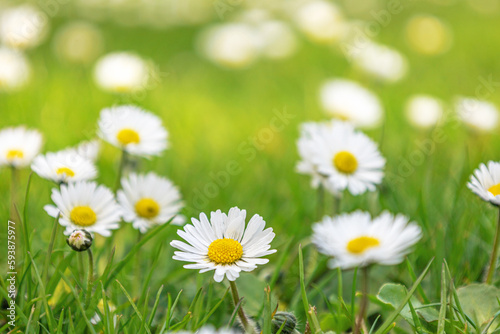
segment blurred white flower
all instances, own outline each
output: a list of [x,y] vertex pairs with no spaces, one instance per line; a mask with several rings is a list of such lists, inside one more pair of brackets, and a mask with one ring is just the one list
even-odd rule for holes
[[20,88],[27,83],[30,76],[30,65],[22,53],[0,46],[0,91],[4,90],[8,91]]
[[421,229],[416,223],[409,223],[409,219],[402,215],[395,216],[386,211],[376,218],[372,219],[369,213],[360,211],[333,217],[325,217],[321,222],[314,224],[312,240],[319,252],[333,258],[329,261],[329,267],[347,269],[358,267],[365,267],[371,264],[392,265],[401,263],[406,255],[411,251],[411,247],[420,240],[422,233]]
[[487,165],[481,164],[478,169],[475,170],[473,175],[470,176],[470,181],[467,185],[468,188],[482,199],[495,205],[500,207],[500,163],[498,162],[489,161]]
[[443,105],[442,101],[431,96],[425,95],[415,95],[410,97],[406,104],[406,108],[405,109],[407,117],[411,124],[417,127],[423,128],[427,128],[435,126],[442,120],[444,112],[443,111]]
[[254,62],[260,55],[262,42],[259,35],[251,25],[244,23],[230,23],[212,26],[201,33],[199,41],[199,46],[202,53],[211,61],[220,66],[228,68],[243,68],[248,66]]
[[11,166],[17,168],[28,166],[39,153],[42,145],[43,140],[42,135],[39,131],[25,128],[23,125],[18,127],[11,127],[0,130],[0,166]]
[[330,116],[340,119],[350,121],[356,126],[362,128],[373,128],[377,126],[382,122],[383,112],[382,106],[377,96],[359,84],[353,81],[342,79],[335,79],[325,82],[322,86],[320,92],[320,101],[323,108]]
[[315,189],[321,184],[331,193],[336,194],[346,189],[353,195],[360,195],[367,191],[374,191],[376,185],[381,183],[384,175],[383,169],[385,165],[385,160],[380,153],[377,146],[371,139],[361,132],[354,129],[351,124],[339,121],[332,121],[323,123],[306,123],[302,126],[301,135],[297,143],[299,153],[301,160],[297,165],[297,171],[302,174],[312,175],[312,185]]
[[331,2],[323,0],[309,0],[307,1],[300,1],[292,14],[293,19],[301,31],[312,40],[318,43],[327,44],[336,42],[342,37],[345,28],[343,15],[338,7]]
[[456,110],[459,116],[466,125],[476,130],[483,131],[492,131],[497,128],[499,119],[499,112],[495,105],[489,102],[466,97],[460,97],[456,99]]
[[449,50],[452,44],[452,36],[451,31],[439,18],[429,15],[417,15],[410,19],[406,27],[406,39],[413,50],[426,55],[434,55],[441,54]]
[[102,109],[98,123],[99,129],[99,136],[104,140],[120,148],[133,155],[147,157],[160,155],[168,146],[168,133],[163,126],[160,118],[152,113],[132,105],[125,105]]
[[95,60],[102,52],[104,43],[102,35],[99,29],[95,26],[89,23],[82,21],[68,23],[58,31],[54,38],[53,46],[58,56],[62,59],[71,63],[88,64]]
[[114,52],[106,55],[100,58],[95,65],[94,76],[97,85],[103,89],[111,92],[120,93],[133,93],[147,88],[150,79],[152,74],[152,66],[140,57],[132,53],[124,52]]
[[371,42],[367,42],[360,46],[358,50],[351,54],[353,63],[356,66],[368,74],[378,79],[389,82],[396,82],[405,76],[408,66],[406,58],[399,52],[389,47]]
[[97,169],[91,160],[86,159],[75,152],[69,151],[62,151],[54,153],[50,152],[43,155],[38,155],[34,160],[30,168],[41,177],[58,183],[67,183],[91,180],[97,178]]
[[124,221],[132,223],[134,228],[139,230],[141,233],[145,233],[151,228],[165,223],[175,216],[172,223],[179,225],[185,223],[185,216],[178,215],[183,206],[180,193],[177,187],[169,180],[150,172],[151,173],[138,175],[134,173],[130,174],[127,178],[122,178],[121,182],[123,190],[119,190],[117,194],[118,201],[122,208]]
[[100,148],[100,143],[98,139],[94,139],[92,140],[84,141],[77,145],[73,147],[69,147],[61,151],[62,152],[72,152],[81,156],[84,158],[94,162],[96,161],[99,154]]
[[119,206],[116,202],[113,193],[106,187],[93,182],[82,182],[66,184],[61,185],[60,189],[53,188],[51,197],[56,206],[47,204],[44,208],[49,215],[55,218],[60,213],[59,223],[66,228],[64,234],[69,235],[76,229],[84,229],[92,233],[97,233],[105,237],[111,236],[111,230],[119,228],[119,223],[121,219],[121,211]]
[[295,34],[287,24],[281,21],[274,20],[270,20],[261,23],[256,26],[256,28],[262,39],[262,54],[267,57],[273,59],[282,59],[290,56],[297,50],[297,40]]
[[237,280],[241,271],[251,272],[259,265],[267,263],[269,260],[261,257],[275,253],[277,250],[270,250],[270,244],[275,236],[272,228],[265,229],[265,222],[262,217],[256,214],[250,220],[245,229],[246,210],[241,210],[236,207],[232,207],[227,215],[219,210],[211,213],[210,222],[204,213],[200,213],[200,220],[191,218],[193,225],[185,225],[184,230],[178,230],[178,235],[188,243],[176,240],[170,242],[171,246],[180,250],[174,253],[173,259],[196,263],[183,266],[188,269],[199,269],[201,273],[215,269],[214,278],[215,282],[221,282],[225,276],[231,281]]
[[48,24],[48,18],[45,13],[33,6],[26,4],[4,10],[3,10],[0,16],[0,39],[3,44],[12,48],[21,49],[27,49],[32,48],[40,44],[46,35]]

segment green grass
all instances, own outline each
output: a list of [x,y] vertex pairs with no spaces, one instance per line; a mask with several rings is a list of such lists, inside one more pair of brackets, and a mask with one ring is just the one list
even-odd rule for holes
[[[339,52],[302,40],[299,52],[292,58],[278,62],[262,60],[247,70],[231,71],[220,69],[201,58],[192,48],[198,27],[189,27],[160,31],[137,28],[119,28],[110,24],[100,24],[109,50],[133,50],[155,61],[161,70],[162,81],[141,98],[131,97],[133,102],[160,115],[170,134],[171,148],[160,158],[139,161],[139,171],[152,170],[171,179],[180,187],[187,206],[183,213],[189,217],[235,206],[260,214],[277,233],[272,246],[279,251],[270,257],[270,263],[237,280],[246,313],[269,323],[268,313],[279,302],[280,309],[295,312],[301,332],[311,314],[306,314],[300,288],[299,254],[303,253],[304,287],[307,303],[316,307],[318,323],[323,330],[347,331],[353,319],[351,303],[356,291],[352,271],[342,272],[340,283],[337,272],[327,269],[325,260],[310,244],[311,225],[317,220],[315,191],[310,188],[308,177],[296,174],[298,125],[303,122],[325,118],[317,102],[318,88],[323,80],[336,76],[357,79],[381,96],[387,117],[382,128],[367,132],[379,145],[387,161],[385,181],[377,192],[357,197],[346,195],[341,204],[341,212],[363,209],[376,215],[383,210],[406,214],[423,228],[423,237],[405,265],[373,268],[370,284],[371,304],[368,330],[380,314],[372,333],[381,333],[396,320],[395,333],[417,331],[410,324],[391,313],[401,305],[391,306],[376,300],[375,295],[384,283],[403,283],[412,294],[413,324],[424,332],[462,332],[480,333],[485,324],[471,325],[474,315],[463,313],[455,290],[482,279],[493,239],[496,210],[479,200],[465,186],[472,171],[481,162],[499,159],[498,134],[473,134],[452,119],[442,127],[445,136],[442,142],[432,141],[433,132],[418,132],[406,123],[402,109],[406,98],[413,93],[429,93],[448,101],[458,94],[473,96],[480,82],[478,78],[497,74],[500,41],[497,37],[499,15],[479,16],[462,3],[449,7],[433,5],[429,2],[415,2],[394,18],[378,37],[379,41],[396,47],[406,54],[410,62],[410,73],[400,83],[384,85],[370,80],[354,70]],[[30,236],[31,253],[26,257],[22,229],[18,228],[18,278],[24,298],[18,297],[17,322],[21,331],[41,333],[82,333],[86,330],[107,333],[160,333],[164,330],[197,329],[207,322],[219,328],[231,323],[234,309],[225,283],[215,284],[210,273],[202,274],[182,268],[182,263],[172,260],[173,250],[168,243],[176,237],[176,226],[164,226],[136,247],[137,232],[127,223],[111,239],[97,238],[93,245],[97,277],[90,305],[85,305],[86,275],[86,257],[75,254],[67,247],[60,227],[56,235],[49,262],[46,258],[54,222],[42,209],[50,201],[50,183],[33,174],[27,206],[27,230]],[[91,69],[60,63],[53,53],[49,42],[28,54],[35,74],[31,84],[22,91],[0,96],[0,127],[22,124],[38,128],[45,136],[44,151],[57,150],[94,136],[99,111],[124,99],[101,91],[93,83]],[[426,57],[413,53],[404,40],[403,27],[410,15],[424,12],[438,15],[452,27],[454,38],[453,48],[442,56]],[[99,161],[100,183],[113,187],[117,174],[119,151],[105,143]],[[285,111],[292,116],[267,144],[253,145],[251,139],[267,130],[275,113]],[[4,221],[8,218],[10,170],[0,169],[0,214]],[[227,170],[229,164],[239,166],[223,187],[211,177]],[[425,305],[437,311],[439,318],[428,323],[420,316]],[[21,171],[19,190],[21,197],[26,189],[29,171]],[[419,285],[413,285],[432,258],[436,258]],[[89,322],[97,311],[103,320],[96,327]],[[271,304],[267,305],[265,289],[271,284]],[[327,196],[326,214],[332,212],[333,200]],[[206,193],[206,186],[214,192],[201,201],[199,193]],[[55,18],[53,31],[67,19]],[[0,294],[5,297],[6,281],[1,281]],[[489,98],[500,106],[500,97],[496,93]],[[7,230],[0,228],[0,239],[6,240]],[[1,268],[6,268],[3,254],[0,261]],[[0,333],[7,330],[0,319]],[[104,306],[100,311],[97,305],[102,298]],[[24,200],[17,202],[22,213]],[[140,249],[139,262],[133,254]],[[338,294],[339,282],[344,295]],[[490,331],[499,323],[492,322]]]

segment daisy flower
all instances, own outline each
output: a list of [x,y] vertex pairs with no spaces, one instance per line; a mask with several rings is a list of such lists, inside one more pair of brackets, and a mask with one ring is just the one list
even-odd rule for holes
[[81,156],[75,152],[67,151],[54,152],[50,152],[44,155],[40,155],[35,158],[31,166],[32,170],[41,177],[58,183],[66,183],[90,180],[97,178],[97,170],[93,162]]
[[475,170],[473,175],[470,176],[470,181],[467,185],[468,188],[482,199],[491,203],[497,206],[500,206],[500,163],[498,162],[489,161],[487,165],[481,164],[478,169]]
[[105,90],[117,93],[133,93],[142,90],[147,87],[152,73],[152,66],[135,54],[126,52],[116,52],[104,56],[98,60],[94,70],[94,77],[98,86]]
[[385,160],[381,155],[377,146],[371,139],[361,132],[354,129],[350,123],[338,121],[332,121],[325,123],[307,123],[302,126],[301,135],[297,144],[301,160],[297,165],[297,171],[302,174],[308,174],[312,176],[312,186],[316,188],[321,184],[332,193],[337,193],[347,189],[352,195],[359,195],[367,191],[374,191],[376,185],[381,183],[384,175],[383,169],[385,165]]
[[122,105],[105,109],[101,111],[100,118],[98,122],[99,130],[99,136],[106,141],[120,148],[133,155],[148,157],[160,155],[161,152],[167,148],[167,142],[168,134],[162,124],[161,119],[157,116],[136,106],[128,105]]
[[489,102],[471,98],[459,97],[456,101],[456,110],[459,116],[466,125],[476,130],[491,132],[497,128],[499,120],[499,112],[495,105]]
[[422,128],[427,128],[432,127],[438,124],[443,117],[443,102],[431,96],[423,95],[416,95],[411,97],[408,101],[406,105],[406,114],[410,123],[417,127]]
[[83,21],[73,21],[60,28],[54,37],[53,46],[55,51],[59,58],[71,63],[80,64],[88,64],[94,61],[101,53],[104,48],[104,39],[101,32],[98,27],[90,23]]
[[6,91],[19,89],[27,83],[29,79],[31,70],[28,62],[22,53],[5,47],[0,46],[0,91]]
[[245,230],[246,211],[233,206],[227,215],[219,210],[211,213],[210,221],[205,214],[201,212],[199,220],[192,218],[193,225],[185,225],[184,230],[178,230],[178,235],[184,239],[187,243],[175,240],[171,242],[171,246],[180,250],[174,253],[173,259],[196,263],[183,266],[188,269],[200,269],[200,273],[215,270],[214,277],[215,282],[221,282],[226,275],[229,281],[234,281],[238,278],[241,271],[252,271],[259,265],[267,263],[269,260],[260,257],[275,253],[277,250],[270,250],[270,243],[275,237],[272,228],[264,229],[266,223],[261,216],[255,215],[251,218]]
[[18,168],[28,166],[40,151],[42,144],[42,136],[39,131],[27,129],[23,126],[13,127],[6,128],[0,131],[0,166],[10,166]]
[[98,139],[92,139],[94,140],[84,141],[77,145],[76,146],[67,148],[60,152],[69,152],[80,155],[80,156],[93,162],[95,162],[96,161],[99,154],[100,148],[100,143]]
[[381,123],[383,115],[383,109],[378,97],[368,90],[357,83],[349,80],[336,79],[325,82],[322,86],[320,92],[320,101],[323,108],[329,115],[335,118],[352,122],[356,126],[362,128],[373,128],[377,126]]
[[337,268],[348,269],[356,267],[364,267],[371,264],[392,265],[399,264],[410,251],[412,246],[420,240],[422,232],[420,227],[414,223],[409,223],[409,219],[402,215],[393,215],[388,212],[383,212],[379,217],[372,219],[369,213],[358,211],[348,214],[343,214],[334,218],[326,217],[320,222],[313,225],[313,233],[312,240],[320,252],[333,258],[329,261],[330,268]]
[[119,223],[121,219],[121,211],[119,206],[116,202],[112,192],[106,187],[93,182],[85,182],[83,181],[61,186],[60,190],[53,188],[51,197],[56,206],[47,205],[43,208],[51,216],[56,218],[60,212],[59,223],[66,228],[64,234],[69,235],[76,229],[84,229],[90,232],[99,234],[105,237],[111,236],[111,230],[119,228]]
[[2,14],[0,17],[0,39],[3,44],[13,48],[22,49],[32,48],[40,44],[47,34],[48,20],[45,14],[35,7],[27,4],[2,10]]
[[175,216],[173,223],[179,225],[185,222],[184,217],[177,215],[182,208],[183,204],[179,190],[171,181],[152,172],[145,174],[139,174],[132,173],[126,178],[122,178],[121,182],[123,190],[119,190],[117,194],[118,201],[122,209],[124,221],[132,223],[134,228],[143,233],[156,225],[164,224]]

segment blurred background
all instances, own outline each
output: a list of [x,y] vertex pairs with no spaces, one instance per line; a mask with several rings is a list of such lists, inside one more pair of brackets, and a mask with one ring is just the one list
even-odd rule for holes
[[[160,116],[170,135],[171,148],[160,158],[136,161],[138,170],[153,170],[172,179],[180,188],[186,203],[185,213],[188,217],[218,209],[226,211],[234,205],[260,215],[278,232],[274,247],[282,250],[285,245],[306,242],[316,219],[316,194],[306,176],[296,174],[297,150],[300,123],[348,117],[357,110],[375,110],[376,115],[364,115],[362,119],[375,119],[361,126],[378,143],[387,161],[385,182],[377,193],[343,197],[342,212],[360,208],[376,214],[385,209],[406,214],[425,228],[423,244],[411,257],[417,271],[421,270],[432,256],[445,257],[454,252],[449,262],[458,282],[474,281],[480,277],[492,237],[494,215],[464,187],[471,171],[482,161],[499,160],[498,109],[500,102],[500,0],[356,0],[276,0],[272,1],[250,0],[48,0],[27,2],[0,1],[0,128],[24,124],[40,130],[45,137],[44,151],[55,151],[95,137],[99,110],[115,104],[136,104]],[[53,220],[41,208],[50,201],[51,184],[34,175],[29,210],[37,239],[47,241]],[[99,182],[111,186],[115,182],[119,153],[113,146],[103,143],[99,161]],[[5,221],[8,216],[9,169],[0,169],[0,214]],[[280,295],[284,302],[293,302],[297,276],[283,274]],[[118,254],[124,251],[126,242],[135,238],[129,225],[118,232],[125,243],[118,245]],[[181,266],[173,263],[161,268],[156,280],[162,283],[173,269]],[[439,269],[437,264],[429,283],[439,293]],[[393,280],[404,280],[405,264],[390,273]],[[338,93],[326,83],[351,83]],[[29,172],[25,170],[21,177],[24,190]],[[380,275],[384,281],[389,271],[383,268]],[[177,278],[191,274],[177,270]],[[165,257],[173,251],[164,247]],[[310,261],[319,261],[310,253]],[[290,254],[290,264],[296,259]],[[278,260],[279,253],[270,259]]]

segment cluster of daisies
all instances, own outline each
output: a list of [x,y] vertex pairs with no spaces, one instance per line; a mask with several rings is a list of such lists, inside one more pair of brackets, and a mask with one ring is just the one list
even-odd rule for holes
[[[81,229],[107,237],[111,235],[111,231],[119,228],[122,220],[130,224],[142,233],[159,224],[164,224],[173,218],[173,223],[183,223],[183,216],[179,214],[183,206],[180,191],[169,179],[151,172],[143,174],[131,172],[121,178],[116,194],[107,187],[93,181],[99,175],[95,163],[98,156],[100,144],[97,139],[84,142],[79,145],[56,152],[39,153],[42,146],[42,136],[38,131],[19,127],[0,130],[0,164],[17,169],[30,165],[32,170],[41,177],[55,183],[51,197],[55,205],[46,205],[45,210],[52,217],[59,217],[59,223],[66,228],[64,232],[67,236],[77,229]],[[162,124],[161,119],[152,113],[135,106],[123,105],[102,110],[98,124],[98,134],[101,139],[121,149],[125,157],[129,155],[147,158],[160,155],[168,146],[168,133]]]

